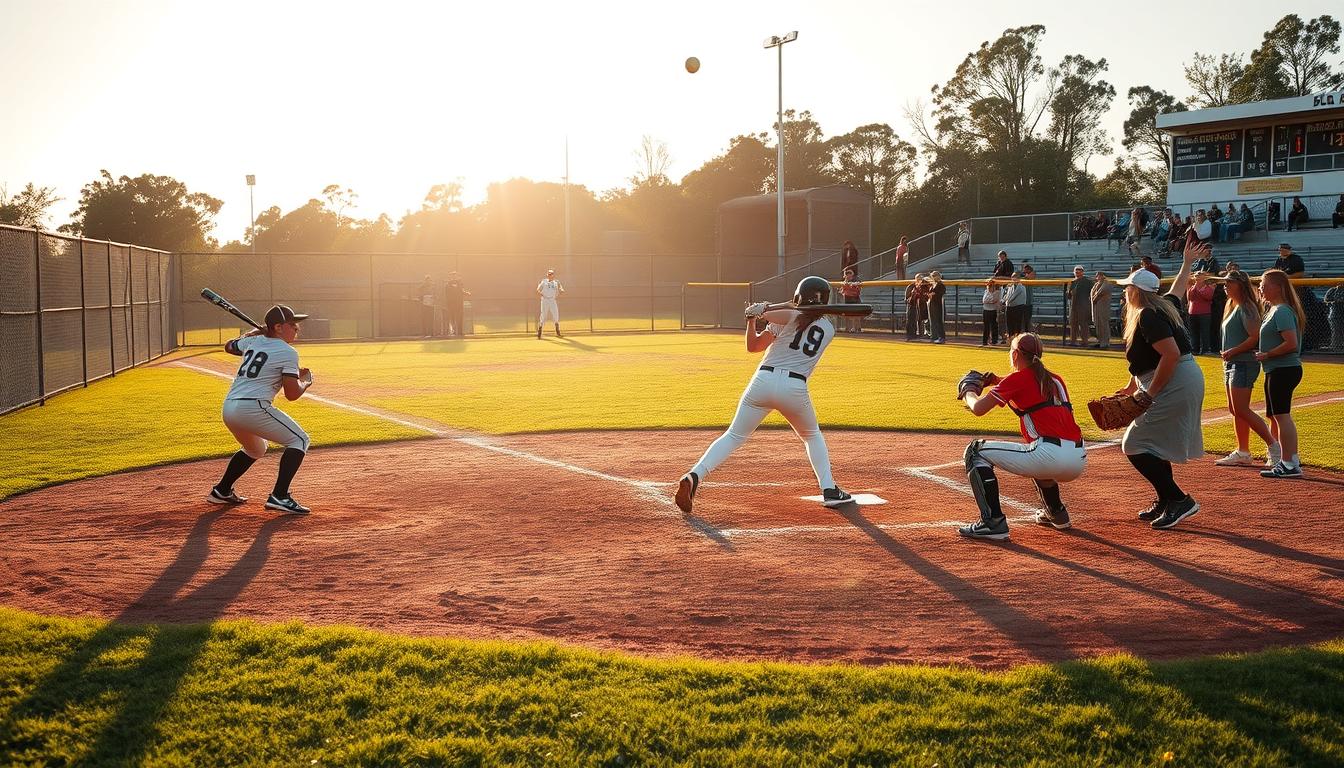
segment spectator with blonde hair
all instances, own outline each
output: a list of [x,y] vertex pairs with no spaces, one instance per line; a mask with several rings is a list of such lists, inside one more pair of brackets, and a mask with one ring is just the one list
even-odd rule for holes
[[1124,333],[1130,380],[1118,393],[1149,401],[1149,407],[1128,426],[1120,444],[1128,460],[1152,486],[1158,496],[1152,505],[1138,515],[1140,520],[1149,521],[1154,529],[1170,529],[1199,510],[1199,503],[1179,487],[1173,476],[1172,463],[1183,463],[1203,456],[1201,413],[1204,394],[1204,375],[1191,353],[1191,346],[1178,307],[1188,285],[1191,262],[1208,251],[1208,246],[1193,245],[1185,250],[1183,263],[1167,295],[1160,295],[1161,282],[1156,275],[1142,268],[1117,283],[1124,286],[1126,310]]
[[1304,375],[1300,357],[1302,331],[1305,327],[1305,314],[1297,292],[1293,288],[1287,274],[1280,269],[1270,269],[1263,272],[1259,289],[1265,308],[1265,315],[1260,327],[1259,350],[1255,356],[1265,370],[1266,415],[1271,419],[1270,432],[1282,446],[1282,457],[1272,468],[1262,471],[1261,476],[1272,478],[1293,478],[1302,476],[1297,429],[1291,414],[1292,394]]
[[1233,269],[1225,277],[1227,300],[1222,321],[1222,358],[1224,362],[1224,376],[1228,408],[1233,418],[1237,448],[1227,456],[1214,462],[1220,466],[1248,466],[1254,463],[1249,450],[1249,431],[1254,430],[1268,446],[1269,461],[1266,466],[1272,468],[1281,460],[1281,449],[1265,422],[1249,405],[1253,386],[1260,373],[1260,363],[1256,361],[1255,354],[1259,341],[1261,314],[1249,276],[1244,272]]

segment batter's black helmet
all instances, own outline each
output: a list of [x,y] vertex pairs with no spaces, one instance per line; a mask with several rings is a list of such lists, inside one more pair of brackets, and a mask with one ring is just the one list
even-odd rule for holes
[[829,303],[831,290],[830,285],[825,279],[817,276],[807,276],[798,283],[794,297],[795,304],[799,306],[825,304]]

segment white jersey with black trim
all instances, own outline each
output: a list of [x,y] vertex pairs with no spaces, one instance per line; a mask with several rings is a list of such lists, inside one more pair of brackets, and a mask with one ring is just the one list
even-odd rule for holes
[[270,402],[281,389],[283,376],[297,377],[299,373],[299,361],[297,351],[282,339],[263,336],[251,336],[238,339],[234,345],[242,354],[242,359],[233,383],[225,399],[256,399]]
[[549,299],[555,299],[560,291],[563,291],[563,287],[559,281],[554,279],[544,279],[539,283],[538,288],[542,298]]
[[828,317],[822,315],[808,326],[805,316],[799,315],[785,324],[770,323],[765,330],[775,336],[761,363],[805,376],[810,376],[822,354],[836,334],[836,329]]

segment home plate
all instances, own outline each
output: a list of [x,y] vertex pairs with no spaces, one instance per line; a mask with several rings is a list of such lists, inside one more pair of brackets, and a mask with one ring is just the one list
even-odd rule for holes
[[[862,506],[887,504],[886,500],[874,494],[866,493],[852,494],[852,503]],[[819,503],[823,503],[823,496],[819,495],[800,497],[804,500]]]

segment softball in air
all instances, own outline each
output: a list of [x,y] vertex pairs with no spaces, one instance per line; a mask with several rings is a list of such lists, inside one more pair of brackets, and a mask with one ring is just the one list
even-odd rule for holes
[[698,58],[693,56],[688,58],[685,63],[686,70],[690,73],[696,73],[700,67],[700,63]]

